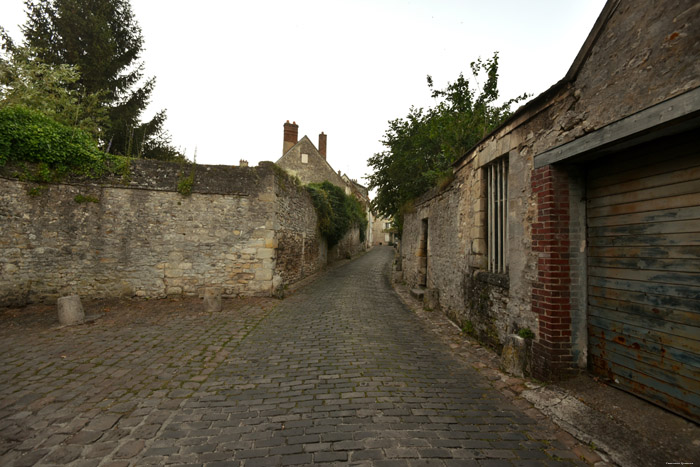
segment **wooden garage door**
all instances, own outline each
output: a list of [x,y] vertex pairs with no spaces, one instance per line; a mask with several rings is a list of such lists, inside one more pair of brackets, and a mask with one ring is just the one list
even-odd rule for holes
[[605,157],[588,170],[587,191],[588,273],[588,321],[590,366],[594,373],[610,379],[613,384],[695,420],[700,419],[700,145],[686,135]]

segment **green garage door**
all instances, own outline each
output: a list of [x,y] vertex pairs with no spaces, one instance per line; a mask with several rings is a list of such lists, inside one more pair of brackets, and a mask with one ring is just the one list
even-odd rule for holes
[[692,419],[700,421],[700,146],[691,135],[682,135],[604,157],[588,169],[587,190],[588,277],[588,321],[590,365],[593,372],[610,380],[615,385]]

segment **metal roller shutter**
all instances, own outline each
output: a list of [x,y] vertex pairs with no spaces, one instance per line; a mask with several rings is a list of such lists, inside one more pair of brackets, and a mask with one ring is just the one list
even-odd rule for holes
[[587,182],[588,290],[588,322],[590,366],[592,372],[610,379],[616,385],[694,420],[700,420],[700,147],[695,136],[686,134],[615,154],[589,168]]

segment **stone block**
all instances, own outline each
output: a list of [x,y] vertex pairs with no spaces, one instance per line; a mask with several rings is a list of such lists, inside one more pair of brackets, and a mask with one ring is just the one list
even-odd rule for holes
[[204,291],[204,310],[210,312],[216,312],[221,311],[222,307],[222,287],[206,287]]
[[274,275],[272,281],[272,291],[271,295],[276,298],[284,298],[285,289],[283,279],[280,275]]
[[261,259],[272,258],[273,258],[275,254],[275,250],[271,248],[258,248],[257,253],[257,257]]
[[57,301],[58,318],[61,325],[73,325],[83,323],[85,316],[79,295],[68,295],[70,296],[60,297]]
[[475,254],[485,254],[486,252],[486,243],[485,239],[477,238],[472,241],[472,253]]
[[430,288],[425,290],[423,297],[423,305],[425,309],[430,310],[440,310],[439,297],[439,290],[436,288]]
[[502,370],[508,374],[523,378],[527,363],[527,343],[525,339],[517,335],[508,335],[506,338],[501,356],[501,360],[500,365]]
[[272,280],[272,270],[268,269],[257,269],[255,273],[255,280],[258,281],[268,281]]

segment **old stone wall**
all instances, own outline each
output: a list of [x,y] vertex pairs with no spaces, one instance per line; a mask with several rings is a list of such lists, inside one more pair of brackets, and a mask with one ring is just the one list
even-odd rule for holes
[[[69,178],[58,184],[40,185],[19,180],[17,168],[3,167],[0,178],[0,306],[43,301],[50,302],[63,295],[74,293],[86,297],[201,295],[206,286],[221,286],[226,295],[268,295],[321,269],[330,259],[356,253],[361,246],[358,232],[350,232],[331,255],[318,231],[315,209],[306,191],[272,163],[262,163],[257,167],[199,166],[133,160],[129,177],[113,176],[98,180]],[[193,193],[185,197],[177,191],[178,183],[193,171],[194,175]]]
[[352,227],[343,237],[339,242],[328,250],[328,263],[349,258],[356,255],[365,250],[365,243],[360,241],[360,230],[356,227]]
[[32,193],[33,184],[6,178],[0,179],[0,267],[3,277],[0,293],[0,302],[5,304],[54,300],[57,296],[75,293],[92,297],[125,296],[159,297],[182,294],[199,295],[205,286],[221,286],[228,295],[269,294],[272,282],[271,271],[274,249],[274,173],[271,166],[252,168],[197,166],[193,194],[183,197],[175,188],[183,168],[175,164],[134,161],[131,181],[110,180],[88,181],[47,185]]
[[294,283],[301,279],[322,269],[328,263],[328,251],[326,241],[321,236],[317,227],[317,215],[309,195],[303,187],[296,184],[294,179],[282,172],[278,177],[276,186],[277,194],[276,239],[277,237],[276,254],[277,261],[275,273],[282,281],[282,285]]
[[[505,337],[514,328],[522,328],[531,326],[530,320],[520,314],[513,314],[509,308],[509,296],[508,277],[485,272],[485,234],[482,230],[485,215],[480,193],[480,171],[464,170],[457,173],[452,183],[443,190],[435,190],[422,197],[416,204],[415,210],[405,215],[401,252],[404,278],[413,287],[425,280],[425,287],[437,294],[439,308],[462,328],[495,348],[499,348]],[[427,241],[424,235],[427,226]]]
[[[697,5],[689,1],[657,2],[623,0],[609,3],[604,12],[608,16],[593,33],[565,79],[521,109],[507,122],[457,162],[454,181],[439,194],[429,194],[416,201],[415,213],[406,215],[402,240],[403,277],[414,287],[421,279],[420,243],[423,220],[428,219],[428,268],[427,287],[437,289],[441,308],[462,325],[468,320],[481,338],[495,337],[502,343],[506,334],[528,327],[535,333],[535,373],[541,377],[556,378],[569,368],[586,365],[585,254],[585,214],[583,180],[580,166],[534,169],[534,157],[628,116],[700,86],[700,32]],[[508,274],[487,273],[485,166],[500,158],[508,160]]]

